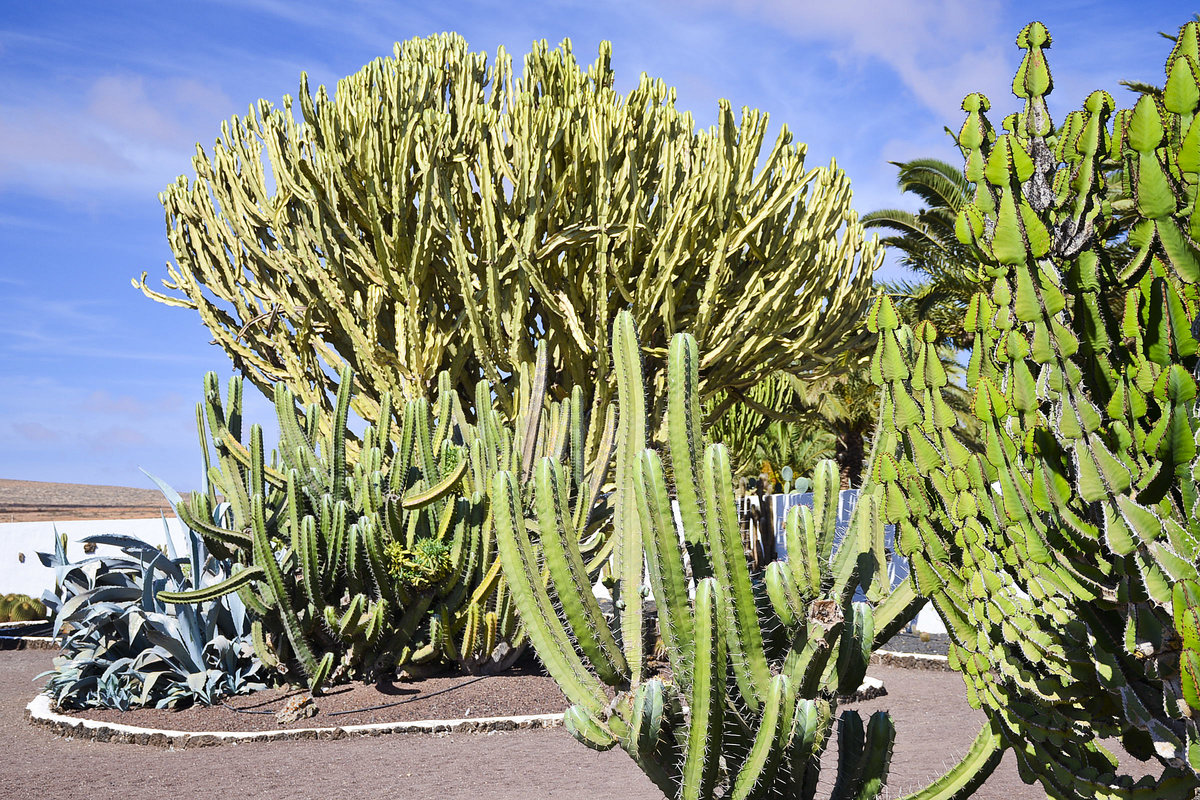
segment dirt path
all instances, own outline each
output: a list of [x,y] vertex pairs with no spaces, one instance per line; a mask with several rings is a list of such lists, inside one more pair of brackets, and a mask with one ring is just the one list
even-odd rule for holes
[[[308,798],[444,798],[448,800],[532,800],[542,798],[658,800],[662,796],[620,749],[598,754],[578,744],[562,728],[489,734],[399,735],[328,742],[303,741],[250,744],[181,751],[60,739],[25,722],[23,708],[34,693],[33,677],[49,665],[50,653],[35,651],[0,651],[0,737],[6,757],[0,760],[0,794],[11,800],[52,797],[64,800],[168,796],[222,796],[234,790],[240,800],[289,796]],[[935,777],[952,756],[963,752],[977,731],[981,717],[966,705],[960,678],[955,674],[877,667],[871,673],[883,679],[890,695],[858,706],[863,713],[882,708],[893,711],[898,730],[889,798]],[[1010,757],[976,796],[982,800],[1031,800],[1044,796],[1037,788],[1022,784]]]

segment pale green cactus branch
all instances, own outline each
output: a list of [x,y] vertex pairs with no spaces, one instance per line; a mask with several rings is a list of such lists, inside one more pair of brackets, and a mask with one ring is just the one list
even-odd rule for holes
[[[612,538],[621,542],[613,575],[615,611],[626,669],[614,670],[614,646],[607,641],[583,575],[558,484],[565,470],[548,459],[537,468],[538,542],[523,523],[515,473],[499,473],[496,488],[501,562],[538,655],[573,704],[564,719],[569,732],[587,746],[601,750],[620,745],[668,797],[690,798],[791,796],[811,800],[818,792],[822,756],[834,731],[840,697],[858,690],[883,625],[892,631],[914,617],[920,605],[910,584],[893,593],[874,582],[885,579],[881,503],[885,485],[867,486],[848,532],[837,542],[837,470],[831,462],[819,466],[814,509],[797,508],[788,513],[787,534],[792,561],[772,563],[763,576],[764,590],[756,590],[739,534],[728,455],[719,443],[705,447],[696,424],[698,351],[693,339],[682,333],[671,343],[668,368],[671,396],[667,405],[672,481],[668,482],[661,457],[654,449],[619,448],[614,493],[630,505],[614,513]],[[865,727],[856,714],[842,713],[835,798],[874,798],[885,785],[895,731],[885,713],[874,716]],[[640,419],[647,414],[641,391],[646,382],[631,315],[620,314],[614,324],[613,362],[620,379],[619,438],[645,443]],[[917,797],[958,797],[973,788],[996,766],[1002,748],[999,735],[986,735],[950,773]],[[646,674],[650,656],[639,643],[648,629],[648,603],[641,600],[643,569],[647,570],[662,643],[671,674]],[[853,602],[854,590],[862,585],[869,600]],[[678,523],[671,501],[671,488],[679,499]],[[711,575],[697,572],[698,554]]]
[[[398,402],[432,395],[440,372],[448,371],[454,392],[466,401],[480,378],[492,384],[501,413],[511,422],[521,410],[516,376],[535,356],[530,330],[540,330],[561,385],[580,387],[600,421],[616,393],[609,326],[620,309],[633,313],[655,402],[666,397],[666,349],[674,332],[689,330],[707,355],[700,367],[701,398],[730,387],[748,389],[778,369],[820,373],[855,337],[883,253],[874,239],[867,240],[851,204],[850,182],[837,165],[806,168],[806,149],[785,126],[766,149],[767,114],[720,103],[715,126],[700,131],[663,82],[643,75],[631,93],[618,95],[607,42],[591,65],[578,63],[569,41],[556,48],[536,42],[517,73],[503,48],[490,60],[454,34],[397,43],[392,54],[339,81],[334,92],[301,79],[299,94],[276,105],[263,100],[223,124],[212,147],[196,149],[193,178],[181,177],[161,193],[173,257],[161,292],[150,288],[144,275],[133,283],[158,302],[195,309],[218,343],[260,390],[283,382],[303,404],[333,408],[337,373],[349,365],[358,378],[354,412],[378,426],[384,391]],[[594,457],[602,428],[593,425],[586,452]],[[657,407],[650,419],[655,428],[665,409]]]

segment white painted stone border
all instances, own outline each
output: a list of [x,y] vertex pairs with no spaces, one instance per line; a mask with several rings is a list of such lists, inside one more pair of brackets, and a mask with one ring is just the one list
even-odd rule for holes
[[[158,746],[173,749],[266,741],[283,741],[307,739],[327,740],[391,734],[419,734],[476,733],[560,727],[563,723],[563,713],[441,720],[431,720],[259,731],[228,732],[214,731],[182,731],[148,728],[63,715],[53,711],[49,696],[40,694],[26,705],[26,714],[32,724],[46,728],[63,737],[117,743]],[[867,676],[851,701],[869,700],[887,694],[881,680]]]
[[118,723],[103,722],[59,714],[52,709],[49,696],[43,694],[36,697],[26,706],[26,713],[32,724],[47,728],[64,737],[118,743],[160,746],[170,749],[265,741],[282,741],[308,739],[330,740],[401,733],[434,734],[462,732],[485,732],[558,727],[562,725],[563,713],[549,714],[365,724],[317,728],[280,729],[265,731],[224,732],[216,731],[181,731],[145,728]]

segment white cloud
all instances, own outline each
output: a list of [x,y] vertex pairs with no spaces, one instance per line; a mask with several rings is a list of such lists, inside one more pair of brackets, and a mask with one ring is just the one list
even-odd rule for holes
[[36,93],[21,92],[27,98],[22,104],[0,105],[0,187],[17,187],[38,195],[71,200],[95,199],[102,190],[153,195],[187,167],[196,138],[212,139],[219,121],[234,112],[233,102],[219,89],[195,79],[152,79],[131,75],[101,75],[85,87],[82,96],[52,95],[49,103]]
[[[1002,14],[996,2],[964,3],[953,0],[893,0],[885,4],[872,0],[736,0],[731,6],[741,14],[787,32],[798,40],[833,45],[830,55],[845,69],[851,70],[864,59],[875,59],[891,67],[909,91],[924,105],[940,117],[956,117],[962,98],[970,92],[1003,90],[1009,63],[1008,38],[1001,33]],[[728,7],[727,3],[710,0],[706,5]]]

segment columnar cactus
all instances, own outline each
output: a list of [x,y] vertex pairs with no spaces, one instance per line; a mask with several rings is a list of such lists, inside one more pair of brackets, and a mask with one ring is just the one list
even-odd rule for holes
[[[264,661],[281,667],[296,661],[314,691],[330,678],[368,677],[404,664],[455,661],[472,671],[501,669],[516,659],[525,643],[496,557],[489,498],[491,477],[498,469],[518,469],[544,455],[560,460],[571,454],[571,486],[576,486],[584,545],[603,559],[607,537],[597,531],[593,513],[604,514],[598,499],[608,461],[586,473],[581,453],[586,431],[580,394],[563,403],[544,404],[547,358],[541,346],[535,368],[520,379],[532,411],[523,415],[517,438],[492,407],[489,384],[482,382],[476,392],[477,424],[469,425],[444,373],[436,411],[422,398],[407,401],[393,430],[389,397],[383,396],[384,427],[367,426],[357,459],[346,458],[352,373],[344,369],[335,409],[336,420],[330,436],[319,436],[315,405],[298,417],[294,398],[283,384],[275,388],[282,441],[270,464],[265,463],[261,429],[253,426],[248,449],[240,440],[240,380],[231,381],[228,404],[222,405],[216,376],[208,375],[201,436],[207,423],[218,461],[208,468],[209,489],[177,507],[181,521],[205,537],[214,551],[245,566],[227,581],[198,592],[162,595],[172,602],[199,602],[236,590],[257,615],[255,645]],[[212,524],[213,510],[222,523]]]
[[708,352],[701,389],[706,398],[726,386],[749,388],[777,369],[818,370],[852,338],[870,301],[871,276],[883,256],[850,209],[850,182],[836,164],[807,169],[804,148],[785,127],[762,160],[768,116],[745,108],[739,120],[723,101],[714,128],[698,131],[690,114],[674,108],[674,89],[644,75],[629,96],[617,95],[607,42],[591,66],[577,64],[569,42],[556,49],[536,43],[519,76],[502,48],[491,63],[455,34],[397,43],[394,58],[378,59],[338,83],[335,98],[302,76],[299,97],[274,107],[266,101],[225,123],[212,152],[197,151],[194,181],[181,177],[161,195],[174,259],[163,294],[135,281],[154,300],[195,309],[237,366],[266,394],[281,381],[303,402],[332,406],[336,374],[348,363],[359,378],[355,412],[377,424],[382,394],[407,399],[428,396],[443,369],[465,404],[480,377],[491,381],[501,410],[511,421],[520,409],[509,377],[534,355],[530,331],[540,331],[564,385],[581,386],[599,421],[613,393],[608,326],[618,309],[630,309],[641,327],[651,380],[664,397],[665,351],[672,332],[688,329]]
[[[1197,458],[1197,321],[1200,308],[1200,215],[1196,202],[1200,168],[1200,32],[1193,21],[1184,26],[1166,64],[1167,85],[1160,99],[1144,95],[1131,110],[1116,111],[1112,96],[1098,90],[1055,129],[1044,100],[1052,84],[1045,57],[1050,35],[1040,22],[1026,26],[1016,41],[1026,52],[1012,88],[1026,106],[995,131],[986,117],[990,101],[976,93],[964,99],[967,120],[958,137],[975,197],[958,218],[957,235],[979,253],[981,290],[971,302],[965,328],[975,338],[967,376],[986,449],[974,455],[957,441],[942,395],[947,381],[933,350],[934,330],[926,323],[913,332],[901,327],[886,296],[869,318],[880,339],[872,368],[889,424],[882,427],[871,478],[883,489],[885,518],[894,524],[921,593],[931,596],[952,635],[951,660],[965,678],[972,704],[985,710],[1014,751],[1024,779],[1038,779],[1051,797],[1192,797],[1200,785],[1200,627],[1200,462]],[[1160,774],[1138,780],[1122,773],[1103,739],[1117,739],[1136,758],[1161,762]],[[1128,230],[1124,247],[1110,240]]]
[[[617,626],[614,632],[593,592],[572,526],[562,466],[549,458],[539,462],[532,491],[523,491],[517,476],[503,471],[495,475],[495,512],[501,561],[534,648],[572,704],[564,721],[582,743],[601,750],[620,744],[669,797],[814,797],[823,753],[838,722],[838,768],[833,798],[873,798],[886,780],[894,733],[890,717],[878,712],[865,724],[854,710],[838,711],[839,697],[854,693],[862,682],[872,650],[915,616],[921,602],[908,582],[892,593],[887,579],[880,489],[865,488],[849,532],[836,539],[839,475],[833,462],[822,462],[814,478],[814,508],[793,508],[787,519],[789,562],[773,562],[760,578],[751,575],[739,536],[728,453],[721,444],[704,447],[699,425],[698,350],[694,338],[680,333],[670,342],[667,423],[677,518],[660,455],[647,444],[643,376],[633,319],[621,313],[614,324],[614,361],[620,377],[614,524]],[[995,767],[999,750],[996,732],[987,725],[964,760],[920,796],[953,797],[969,791]],[[647,569],[669,671],[650,675],[644,645],[647,623],[642,570]],[[696,553],[703,553],[706,577],[692,574]],[[527,526],[522,508],[536,507],[537,527]],[[852,602],[859,586],[866,590],[866,601]]]

